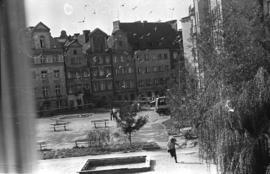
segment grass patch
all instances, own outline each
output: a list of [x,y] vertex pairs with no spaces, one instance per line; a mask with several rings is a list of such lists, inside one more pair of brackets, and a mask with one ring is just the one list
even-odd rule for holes
[[54,150],[46,151],[40,151],[41,160],[42,159],[55,159],[73,157],[85,156],[90,155],[94,155],[109,154],[115,152],[122,152],[126,153],[131,152],[136,152],[144,150],[148,150],[151,151],[155,150],[159,150],[160,148],[157,143],[151,142],[134,142],[131,146],[127,143],[110,145],[102,147],[88,147],[70,148],[66,148]]
[[177,125],[177,121],[171,118],[161,123],[164,125],[165,125],[166,129],[168,133],[168,135],[175,135],[179,134],[179,129],[176,127],[178,127]]

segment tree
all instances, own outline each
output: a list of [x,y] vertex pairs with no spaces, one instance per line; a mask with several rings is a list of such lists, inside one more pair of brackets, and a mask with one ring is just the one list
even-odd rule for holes
[[[270,103],[269,96],[270,92],[269,85],[270,80],[267,71],[269,71],[269,56],[263,46],[264,34],[264,24],[262,20],[262,8],[257,1],[249,0],[226,0],[222,5],[222,12],[217,6],[201,25],[201,32],[197,39],[199,56],[203,61],[202,67],[204,74],[204,87],[200,92],[195,106],[198,111],[198,115],[192,119],[198,124],[200,152],[201,157],[210,161],[214,161],[220,169],[221,173],[244,174],[264,174],[269,161],[268,152],[268,143],[269,111]],[[228,112],[227,103],[231,103],[234,107],[234,112]]]
[[147,122],[147,118],[142,116],[137,116],[137,109],[135,105],[122,105],[120,109],[120,114],[117,118],[116,120],[118,124],[121,128],[122,130],[128,137],[130,144],[130,146],[132,142],[131,139],[132,132],[133,133],[137,131],[143,127]]
[[[203,74],[203,88],[199,89],[197,93],[190,91],[187,82],[187,87],[186,96],[184,101],[180,98],[177,91],[174,91],[172,95],[176,99],[173,107],[178,109],[181,114],[187,114],[197,129],[199,140],[200,157],[207,160],[209,163],[215,161],[222,174],[264,174],[269,163],[268,150],[270,118],[270,78],[268,73],[270,69],[270,65],[269,52],[264,48],[265,32],[265,21],[263,21],[263,10],[260,1],[248,0],[222,0],[222,8],[218,7],[212,8],[210,13],[200,23],[200,32],[196,38],[196,46],[200,64],[199,67]],[[185,113],[180,108],[184,105],[186,109],[191,112]],[[192,79],[187,76],[187,80]]]

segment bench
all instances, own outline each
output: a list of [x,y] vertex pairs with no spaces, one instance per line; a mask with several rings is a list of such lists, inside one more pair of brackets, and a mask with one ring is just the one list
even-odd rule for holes
[[93,120],[91,121],[94,125],[95,128],[99,128],[97,126],[97,124],[101,124],[99,123],[104,124],[104,127],[107,128],[107,122],[110,120],[106,119],[101,119],[103,120]]
[[49,125],[53,126],[54,131],[56,131],[56,127],[63,127],[66,132],[67,130],[67,124],[69,124],[69,122],[59,121],[54,122],[56,123],[52,123]]
[[89,138],[85,138],[87,139],[79,139],[75,140],[75,147],[80,147],[77,145],[82,144],[87,144],[89,148],[90,144],[90,142]]
[[47,145],[46,141],[40,141],[38,142],[37,142],[40,148],[40,151],[42,151],[46,149],[47,149]]

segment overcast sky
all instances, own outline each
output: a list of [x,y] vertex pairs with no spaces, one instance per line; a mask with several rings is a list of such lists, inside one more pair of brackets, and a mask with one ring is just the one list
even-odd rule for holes
[[178,28],[181,28],[180,19],[188,15],[188,8],[192,3],[193,0],[25,0],[25,4],[27,21],[27,26],[35,26],[40,21],[47,25],[51,30],[52,35],[55,37],[60,35],[61,30],[66,30],[68,34],[72,35],[75,33],[82,33],[82,30],[87,29],[91,31],[98,27],[99,28],[108,34],[111,34],[113,25],[112,22],[119,19],[122,22],[130,22],[146,20],[150,22],[162,21],[166,21],[174,19],[178,19]]

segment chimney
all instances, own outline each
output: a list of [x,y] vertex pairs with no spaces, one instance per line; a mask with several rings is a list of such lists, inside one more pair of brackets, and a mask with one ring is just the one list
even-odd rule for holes
[[90,30],[83,30],[84,40],[85,38],[85,43],[89,41]]
[[170,21],[165,22],[169,24],[170,24],[172,29],[176,30],[177,32],[177,20],[174,20]]
[[116,21],[114,21],[113,24],[113,32],[114,32],[120,29],[120,21],[118,20]]

